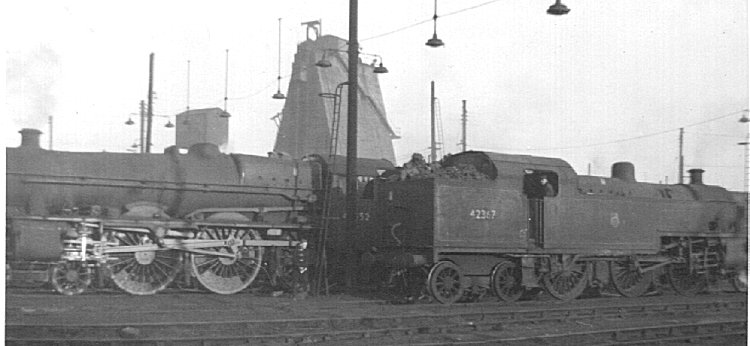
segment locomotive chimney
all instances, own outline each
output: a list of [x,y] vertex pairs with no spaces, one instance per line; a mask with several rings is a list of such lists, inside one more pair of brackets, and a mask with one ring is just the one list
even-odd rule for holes
[[688,172],[690,176],[690,182],[688,183],[693,184],[702,185],[703,183],[702,179],[702,175],[705,171],[703,169],[695,168],[693,169],[688,170]]
[[43,133],[39,130],[30,128],[25,128],[19,131],[22,137],[21,148],[31,148],[40,149],[40,135]]
[[635,177],[634,169],[634,165],[630,162],[617,162],[612,165],[611,174],[612,178],[616,178],[623,181],[632,182],[636,182]]

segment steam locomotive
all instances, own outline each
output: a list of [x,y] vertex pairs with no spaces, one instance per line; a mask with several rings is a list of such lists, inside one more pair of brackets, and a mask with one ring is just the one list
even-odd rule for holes
[[747,209],[746,196],[702,183],[701,170],[692,170],[689,184],[667,185],[636,182],[632,163],[615,163],[611,177],[580,176],[562,159],[470,151],[447,157],[438,163],[396,170],[387,160],[360,160],[358,176],[362,193],[357,216],[361,233],[343,228],[343,164],[316,156],[298,160],[221,153],[211,144],[194,144],[185,154],[171,147],[162,154],[82,153],[48,151],[39,147],[39,130],[22,130],[22,146],[6,149],[6,255],[13,277],[37,274],[63,294],[78,294],[102,277],[130,294],[154,294],[174,283],[192,285],[193,280],[208,290],[220,294],[236,294],[259,280],[303,292],[331,276],[342,276],[341,268],[352,263],[352,254],[361,254],[362,273],[385,272],[385,278],[410,274],[439,303],[453,303],[471,294],[488,290],[504,301],[518,300],[526,291],[542,288],[558,299],[576,299],[586,288],[612,286],[623,296],[641,296],[661,272],[679,294],[695,294],[717,280],[730,280],[738,290],[746,290]]
[[[334,208],[343,194],[327,187],[339,185],[341,166],[317,156],[296,160],[221,153],[214,144],[195,144],[184,154],[172,146],[161,154],[94,153],[48,151],[39,148],[39,130],[24,129],[20,148],[6,148],[6,255],[11,281],[51,282],[59,292],[69,295],[82,293],[97,278],[108,278],[120,289],[135,295],[152,294],[162,290],[180,276],[182,284],[191,284],[194,279],[207,290],[221,294],[237,293],[252,284],[261,273],[272,285],[304,291],[309,289],[308,270],[323,259],[320,251],[326,239],[339,237],[343,208]],[[393,166],[385,160],[365,160],[360,168],[364,173],[362,185],[381,168],[388,169]]]
[[391,278],[396,272],[427,276],[417,281],[436,300],[442,303],[453,303],[472,293],[490,290],[503,301],[517,301],[526,291],[544,289],[552,296],[564,300],[574,299],[588,288],[612,286],[623,296],[634,297],[645,293],[658,273],[664,273],[676,293],[695,294],[721,278],[730,280],[737,290],[746,290],[747,250],[747,194],[731,193],[723,188],[702,184],[702,170],[693,169],[689,184],[666,185],[636,182],[633,164],[626,162],[614,163],[611,177],[580,176],[562,159],[468,151],[445,158],[440,165],[375,181],[373,188],[373,215],[364,234],[372,249],[363,255],[362,262],[373,268],[389,268]]

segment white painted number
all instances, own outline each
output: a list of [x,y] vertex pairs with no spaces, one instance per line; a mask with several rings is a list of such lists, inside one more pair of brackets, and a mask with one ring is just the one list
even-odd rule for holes
[[475,219],[482,220],[490,220],[495,219],[496,215],[496,210],[488,209],[472,209],[470,213],[470,216]]
[[370,219],[370,214],[367,212],[361,212],[357,214],[357,221],[369,221]]

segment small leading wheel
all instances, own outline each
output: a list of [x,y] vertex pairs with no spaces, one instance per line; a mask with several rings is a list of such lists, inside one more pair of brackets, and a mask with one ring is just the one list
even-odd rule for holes
[[432,296],[439,302],[443,304],[451,304],[457,302],[463,295],[464,289],[462,285],[463,275],[459,267],[454,263],[447,261],[440,261],[433,266],[427,278],[427,286]]
[[[113,282],[121,289],[131,294],[138,295],[150,295],[162,290],[173,281],[182,268],[183,256],[178,250],[154,250],[120,253],[114,253],[106,264]],[[143,233],[114,231],[108,236],[120,246],[148,245],[152,243],[150,237]]]
[[[194,275],[204,288],[217,294],[231,294],[241,291],[250,285],[257,276],[261,266],[262,246],[223,246],[225,247],[207,248],[201,250],[214,251],[232,256],[224,256],[200,254],[193,254],[191,262]],[[243,240],[261,240],[258,232],[252,229],[207,228],[202,230],[197,239],[229,240],[233,239],[238,241]]]
[[696,271],[691,272],[687,263],[674,263],[667,266],[667,271],[669,282],[677,294],[688,296],[695,295],[704,291],[708,286],[707,275],[698,273],[694,272]]
[[83,293],[90,284],[92,280],[92,270],[83,262],[61,262],[54,266],[52,273],[52,283],[55,289],[63,295],[75,295]]
[[542,277],[542,282],[545,288],[550,295],[558,299],[566,301],[575,299],[581,295],[585,289],[588,283],[587,276],[587,264],[584,262],[575,262],[574,257],[565,255],[561,257],[551,258],[552,270]]
[[609,262],[611,280],[617,292],[625,297],[637,297],[643,295],[647,291],[651,284],[653,279],[653,271],[642,272],[639,264],[636,258],[632,257],[628,257]]
[[491,286],[497,297],[503,301],[510,302],[517,301],[523,295],[525,290],[521,283],[521,269],[513,262],[504,260],[497,264],[493,269],[491,276]]

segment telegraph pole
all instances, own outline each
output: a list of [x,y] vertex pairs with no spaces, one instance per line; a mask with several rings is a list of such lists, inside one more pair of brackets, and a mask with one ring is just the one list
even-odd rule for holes
[[430,161],[432,163],[436,162],[436,152],[437,148],[436,141],[436,125],[435,102],[435,82],[431,80],[431,97],[430,101],[431,105],[431,147],[430,145],[431,150]]
[[[750,203],[750,119],[748,116],[749,110],[743,110],[743,114],[739,122],[745,124],[746,128],[746,137],[744,141],[737,144],[743,146],[744,158],[744,167],[743,171],[744,175],[744,188],[746,203],[746,207]],[[750,211],[746,208],[745,213],[745,223],[750,215]]]
[[152,134],[153,105],[153,89],[154,57],[154,53],[151,53],[149,60],[149,80],[148,93],[147,124],[145,153],[150,153],[152,144],[151,140]]
[[463,109],[462,116],[462,139],[461,143],[462,147],[462,152],[465,152],[467,149],[467,140],[466,135],[467,119],[466,100],[462,100],[462,111]]
[[49,150],[53,150],[53,116],[50,115],[48,118],[49,132]]
[[680,128],[679,143],[679,166],[678,183],[683,185],[684,181],[683,177],[684,167],[683,144],[684,132],[684,128]]
[[145,145],[144,147],[145,139],[144,124],[146,116],[146,114],[145,101],[141,100],[140,103],[140,143],[139,141],[140,147],[139,152],[141,153],[145,153]]
[[[346,184],[346,217],[348,229],[352,242],[354,238],[360,236],[357,225],[357,215],[358,211],[357,204],[358,193],[357,188],[357,131],[358,109],[357,105],[358,97],[358,72],[359,60],[358,56],[359,52],[358,33],[358,0],[349,0],[349,31],[348,56],[347,134]],[[346,283],[347,287],[351,287],[355,269],[354,267],[355,259],[354,247],[350,247],[347,251],[347,264],[345,269]]]

